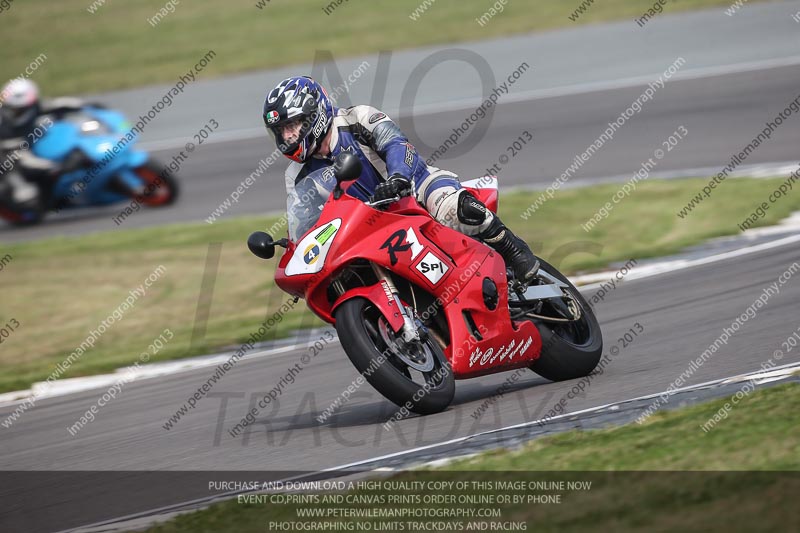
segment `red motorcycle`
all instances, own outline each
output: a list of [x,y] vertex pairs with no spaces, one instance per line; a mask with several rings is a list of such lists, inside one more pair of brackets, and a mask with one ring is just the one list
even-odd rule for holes
[[[290,197],[288,239],[273,240],[267,233],[254,232],[248,240],[248,248],[261,259],[273,258],[276,244],[286,249],[280,260],[275,279],[278,286],[289,294],[304,298],[312,311],[324,321],[335,325],[341,344],[352,363],[374,388],[392,402],[422,415],[442,411],[452,402],[456,380],[527,367],[553,382],[589,375],[601,358],[602,342],[600,327],[589,305],[570,281],[543,260],[536,279],[526,286],[517,282],[499,254],[479,241],[438,223],[411,196],[367,203],[346,194],[341,184],[359,178],[362,165],[355,154],[343,153],[337,159],[335,165],[312,180],[310,175],[299,182]],[[475,189],[463,184],[493,212],[497,209],[497,181],[483,178]]]

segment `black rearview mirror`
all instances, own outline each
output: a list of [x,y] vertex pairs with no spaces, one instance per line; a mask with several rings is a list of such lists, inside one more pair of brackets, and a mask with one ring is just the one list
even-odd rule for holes
[[351,181],[359,178],[362,171],[362,165],[359,157],[352,153],[348,152],[341,152],[336,158],[334,165],[334,170],[337,183],[340,185],[344,182]]
[[264,232],[258,231],[251,234],[248,239],[247,244],[250,251],[256,256],[262,259],[271,259],[275,253],[275,244],[271,236]]

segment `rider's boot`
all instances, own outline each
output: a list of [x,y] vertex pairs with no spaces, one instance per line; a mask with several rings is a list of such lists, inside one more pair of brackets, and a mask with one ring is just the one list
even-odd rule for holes
[[[499,217],[487,208],[469,192],[465,192],[460,195],[458,206],[458,218],[461,223],[469,225],[479,225],[485,228],[474,236],[479,239],[499,253],[505,261],[506,265],[512,269],[517,280],[524,283],[528,283],[534,279],[539,268],[540,264],[526,243],[503,224]],[[487,226],[486,219],[492,217]]]
[[488,228],[476,236],[481,240],[500,254],[515,274],[516,279],[524,283],[529,283],[534,279],[541,263],[534,255],[525,241],[517,236],[500,221],[499,217],[495,215]]

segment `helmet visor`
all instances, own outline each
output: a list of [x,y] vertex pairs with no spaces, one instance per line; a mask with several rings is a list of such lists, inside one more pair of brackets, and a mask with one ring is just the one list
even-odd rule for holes
[[2,120],[10,123],[15,126],[18,126],[35,117],[35,113],[34,106],[11,107],[7,105],[0,107],[0,116]]
[[316,113],[307,115],[308,114],[302,114],[290,118],[282,120],[274,124],[268,125],[268,129],[274,136],[277,145],[283,154],[295,152],[297,148],[307,136],[313,124]]

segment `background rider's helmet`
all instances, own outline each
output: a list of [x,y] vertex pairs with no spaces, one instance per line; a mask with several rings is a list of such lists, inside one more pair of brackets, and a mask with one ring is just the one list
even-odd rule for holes
[[18,78],[7,82],[0,92],[0,121],[5,122],[16,128],[22,128],[26,126],[32,126],[39,115],[40,107],[39,89],[35,83],[27,79]]
[[[262,117],[267,128],[272,134],[281,153],[297,162],[304,162],[318,150],[333,121],[333,106],[323,87],[311,78],[306,76],[286,78],[279,85],[269,92],[265,100]],[[282,127],[299,120],[301,125],[298,138],[287,142],[282,133]]]

